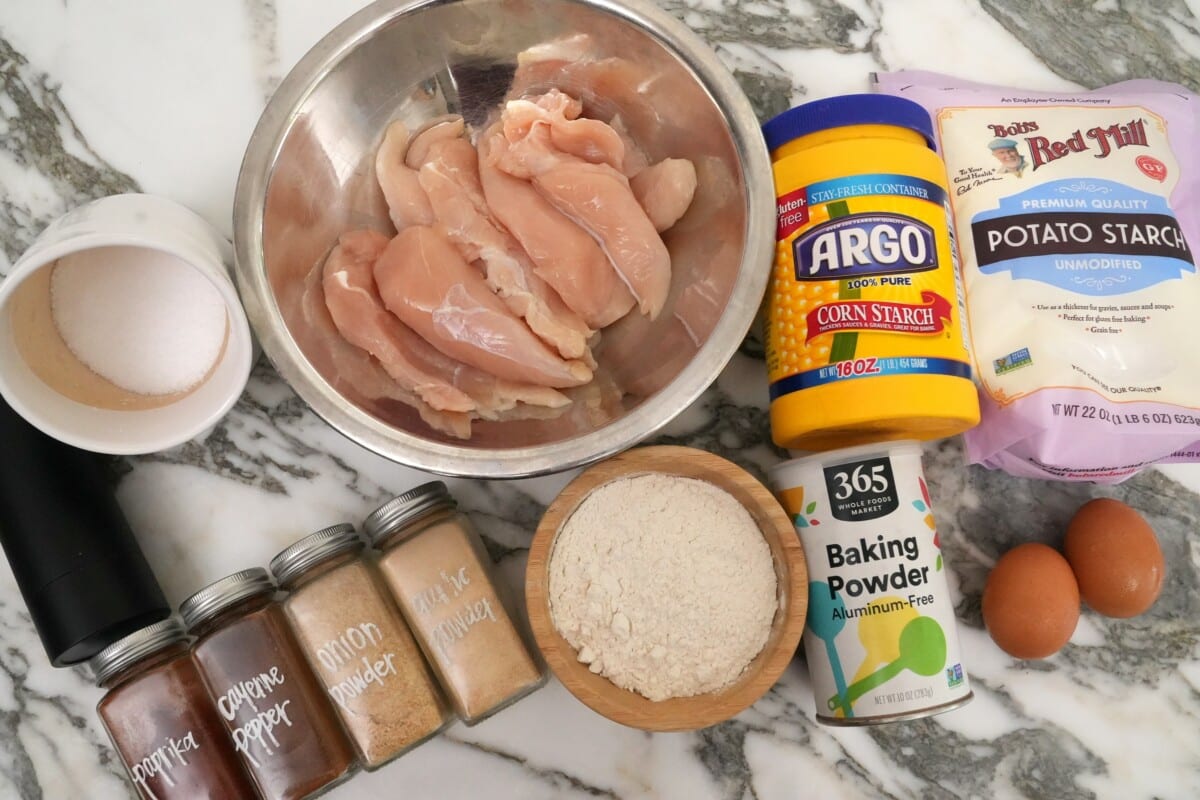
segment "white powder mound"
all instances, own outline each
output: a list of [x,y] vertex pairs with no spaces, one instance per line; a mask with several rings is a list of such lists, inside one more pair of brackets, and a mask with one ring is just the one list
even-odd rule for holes
[[54,266],[50,283],[53,320],[68,349],[86,366],[123,389],[140,394],[159,395],[188,390],[201,381],[217,359],[226,337],[226,311],[223,298],[215,287],[195,269],[169,254],[133,247],[105,247],[64,257]]
[[552,623],[577,652],[579,660],[614,683],[655,701],[716,691],[735,681],[766,643],[777,607],[776,580],[770,549],[749,513],[730,494],[704,481],[659,474],[650,474],[613,481],[594,490],[567,520],[557,538],[548,567]]

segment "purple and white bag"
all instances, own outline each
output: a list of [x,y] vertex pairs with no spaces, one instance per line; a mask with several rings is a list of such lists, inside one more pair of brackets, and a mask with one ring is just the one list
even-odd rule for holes
[[1189,243],[1200,243],[1200,141],[1197,137],[1200,99],[1182,86],[1150,80],[1128,81],[1091,92],[1035,92],[977,84],[927,72],[906,71],[876,75],[878,89],[922,103],[933,115],[948,174],[982,414],[981,424],[965,435],[969,460],[1021,476],[1111,483],[1125,479],[1150,463],[1200,460],[1200,282]]

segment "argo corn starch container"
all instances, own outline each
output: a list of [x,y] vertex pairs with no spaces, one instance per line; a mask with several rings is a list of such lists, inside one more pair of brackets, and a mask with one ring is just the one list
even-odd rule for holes
[[863,446],[787,461],[771,471],[772,486],[795,525],[805,551],[810,581],[804,645],[815,696],[818,721],[833,725],[869,725],[928,716],[957,708],[973,698],[959,649],[954,608],[949,595],[945,568],[917,443],[907,442]]
[[947,187],[943,164],[933,149],[932,120],[921,106],[901,98],[869,94],[834,97],[805,104],[775,117],[762,128],[772,155],[778,209],[777,250],[768,297],[766,349],[770,388],[770,416],[774,442],[785,449],[823,450],[885,440],[938,438],[959,433],[979,423],[979,407],[965,343],[965,322],[955,247],[948,223]]

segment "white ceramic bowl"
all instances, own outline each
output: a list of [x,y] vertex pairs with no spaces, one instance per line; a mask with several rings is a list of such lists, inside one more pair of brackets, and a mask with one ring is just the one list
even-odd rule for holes
[[[102,198],[73,210],[51,224],[14,266],[0,287],[0,393],[14,410],[45,433],[74,446],[101,453],[134,454],[154,452],[181,444],[212,428],[234,405],[246,384],[256,351],[249,326],[230,276],[232,245],[197,214],[168,199],[142,194],[127,194]],[[113,246],[131,247],[159,258],[165,253],[197,270],[218,291],[226,307],[227,339],[217,362],[199,387],[157,407],[101,408],[72,398],[47,382],[45,363],[31,364],[25,355],[32,352],[30,337],[46,338],[50,304],[48,272],[59,258]],[[64,345],[57,345],[56,358],[73,359]],[[42,319],[41,325],[26,324],[32,317]]]

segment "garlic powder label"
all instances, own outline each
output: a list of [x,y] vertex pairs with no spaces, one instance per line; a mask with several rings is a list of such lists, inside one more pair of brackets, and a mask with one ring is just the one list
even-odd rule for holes
[[[979,379],[991,398],[1002,406],[1046,386],[1090,389],[1118,401],[1141,400],[1185,404],[1200,395],[1200,375],[1179,366],[1166,343],[1187,341],[1189,324],[1200,312],[1195,259],[1168,199],[1179,178],[1179,164],[1167,143],[1165,122],[1140,106],[1063,106],[1049,105],[945,108],[937,115],[956,212],[955,227],[965,266],[963,280]],[[1105,424],[1121,424],[1110,411]]]

